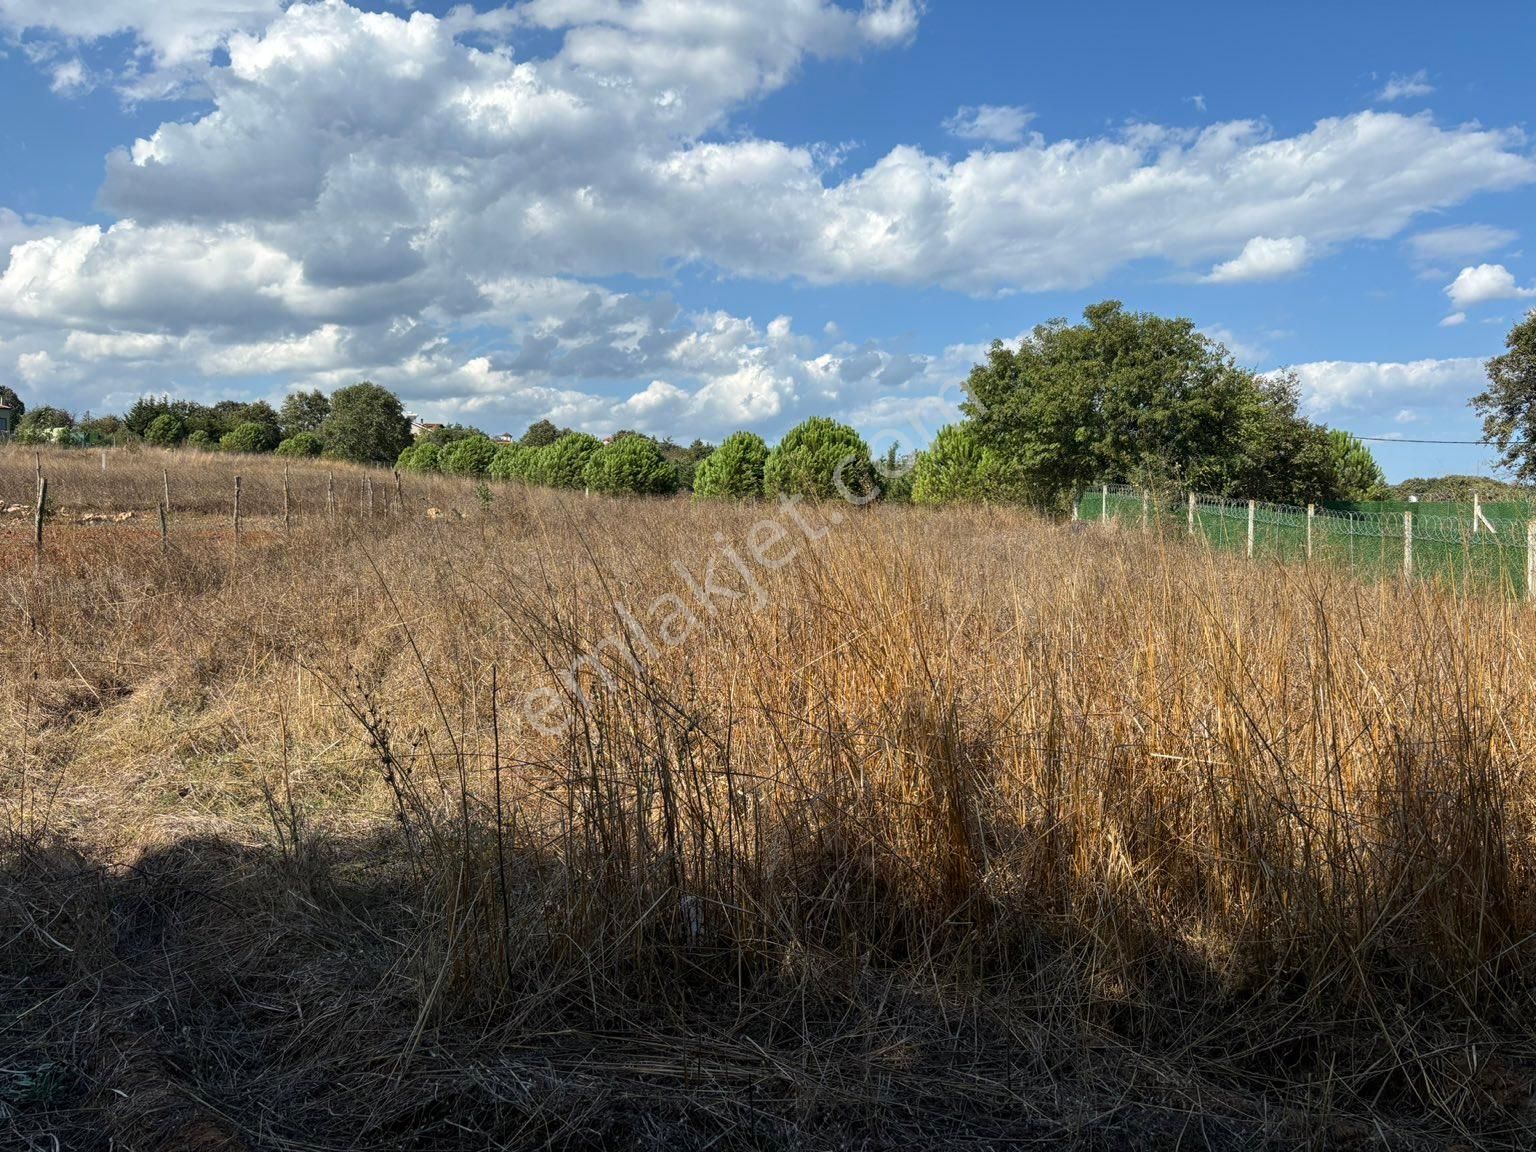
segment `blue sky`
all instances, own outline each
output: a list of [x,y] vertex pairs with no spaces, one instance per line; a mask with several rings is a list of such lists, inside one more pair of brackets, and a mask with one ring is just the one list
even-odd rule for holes
[[[953,414],[960,381],[986,344],[1110,296],[1139,308],[1188,316],[1255,369],[1295,368],[1314,416],[1366,436],[1470,441],[1480,430],[1466,403],[1509,328],[1536,300],[1536,260],[1525,255],[1536,173],[1525,123],[1536,8],[1516,3],[1435,6],[1186,4],[1069,6],[900,0],[528,0],[513,6],[216,0],[0,0],[0,377],[32,401],[113,411],[145,391],[278,398],[289,388],[379,379],[424,415],[514,432],[540,416],[599,432],[633,426],[687,440],[750,426],[771,437],[812,412],[849,418],[876,442],[920,443]],[[1477,446],[1373,443],[1391,477],[1488,469],[1492,454]]]

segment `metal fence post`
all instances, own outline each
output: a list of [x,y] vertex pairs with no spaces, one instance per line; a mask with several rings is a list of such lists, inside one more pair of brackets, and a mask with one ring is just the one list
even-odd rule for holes
[[1536,602],[1536,519],[1527,523],[1526,560],[1526,597],[1528,601]]
[[1108,506],[1107,502],[1108,492],[1107,485],[1103,485],[1101,489],[1101,523],[1107,524],[1109,519],[1108,514]]
[[1313,557],[1313,534],[1315,510],[1315,505],[1308,503],[1306,515],[1306,557],[1309,562]]
[[234,478],[233,527],[234,542],[237,547],[240,541],[241,519],[241,477],[237,474]]
[[1147,491],[1143,489],[1141,501],[1141,527],[1145,532],[1149,523],[1149,496]]
[[1404,544],[1403,571],[1405,580],[1411,579],[1413,575],[1413,516],[1412,511],[1404,512]]
[[1187,518],[1188,534],[1192,537],[1196,535],[1196,494],[1191,491],[1188,495],[1187,510]]
[[1246,550],[1248,558],[1253,558],[1255,546],[1255,524],[1256,504],[1255,500],[1248,500],[1248,508]]

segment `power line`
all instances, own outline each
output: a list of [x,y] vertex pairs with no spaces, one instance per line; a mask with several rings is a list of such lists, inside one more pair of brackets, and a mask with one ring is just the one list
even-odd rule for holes
[[1420,439],[1385,436],[1371,436],[1352,434],[1358,440],[1391,443],[1416,444],[1454,445],[1481,446],[1491,446],[1493,442],[1488,440],[1454,440]]

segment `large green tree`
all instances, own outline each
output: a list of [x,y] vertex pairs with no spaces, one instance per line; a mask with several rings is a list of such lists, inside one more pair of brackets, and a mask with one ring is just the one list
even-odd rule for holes
[[144,433],[144,439],[150,444],[162,447],[173,447],[181,442],[188,433],[182,418],[170,413],[164,413],[153,420]]
[[248,453],[265,453],[273,451],[279,445],[279,434],[276,428],[270,425],[256,421],[247,421],[238,425],[219,440],[222,451]]
[[1383,499],[1387,488],[1385,475],[1368,447],[1354,435],[1342,429],[1330,429],[1327,434],[1340,494],[1344,499],[1361,501]]
[[1336,494],[1328,474],[1315,463],[1328,455],[1321,431],[1298,414],[1294,379],[1261,377],[1236,365],[1226,349],[1197,331],[1192,320],[1129,312],[1116,300],[1087,307],[1080,325],[1057,320],[1038,326],[1015,350],[997,341],[968,378],[965,411],[971,418],[978,443],[1001,457],[1038,499],[1058,500],[1104,480],[1283,500],[1302,494],[1319,500]]
[[703,499],[742,499],[760,497],[763,493],[764,473],[768,452],[767,446],[761,437],[749,431],[739,431],[729,436],[697,465],[692,486],[695,497]]
[[530,425],[519,441],[524,447],[539,448],[551,445],[565,435],[569,434],[570,429],[560,429],[547,419],[542,419]]
[[278,414],[283,438],[290,439],[301,433],[317,433],[330,413],[330,402],[323,392],[316,389],[307,391],[301,390],[290,393],[285,399]]
[[26,406],[18,394],[10,386],[0,385],[0,404],[7,405],[12,409],[11,416],[11,425],[13,429],[25,414]]
[[610,494],[664,495],[676,492],[679,482],[677,471],[663,454],[659,446],[648,437],[628,434],[604,445],[591,454],[583,468],[583,481],[594,491]]
[[584,471],[587,461],[603,444],[597,438],[584,433],[570,432],[555,441],[534,450],[528,477],[532,483],[555,488],[581,488],[585,486]]
[[789,431],[768,456],[764,471],[764,492],[766,496],[795,495],[824,500],[839,496],[861,501],[879,492],[867,444],[854,428],[826,417],[811,417]]
[[1485,438],[1499,450],[1499,466],[1510,470],[1519,481],[1526,483],[1536,480],[1536,310],[1513,327],[1506,339],[1506,353],[1489,360],[1485,366],[1490,386],[1472,399],[1472,407],[1482,418]]
[[23,442],[39,442],[53,438],[52,434],[57,430],[74,428],[76,418],[68,411],[54,406],[44,405],[29,410],[19,423],[16,430],[17,437]]
[[412,441],[410,425],[397,396],[378,385],[366,381],[336,390],[331,397],[331,411],[320,431],[327,444],[327,454],[335,458],[364,463],[392,464]]
[[459,475],[483,475],[488,471],[497,451],[497,444],[482,434],[473,434],[456,440],[441,450],[438,462],[439,470],[446,474]]

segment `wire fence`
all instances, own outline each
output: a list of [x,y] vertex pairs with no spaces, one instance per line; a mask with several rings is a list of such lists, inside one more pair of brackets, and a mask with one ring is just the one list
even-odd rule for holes
[[1420,511],[1411,504],[1300,507],[1191,494],[1180,497],[1161,496],[1123,485],[1106,485],[1082,495],[1075,511],[1080,520],[1130,525],[1160,532],[1182,533],[1215,547],[1262,559],[1290,562],[1324,562],[1344,566],[1364,579],[1409,578],[1536,599],[1536,521],[1529,507],[1515,503],[1433,504]]

